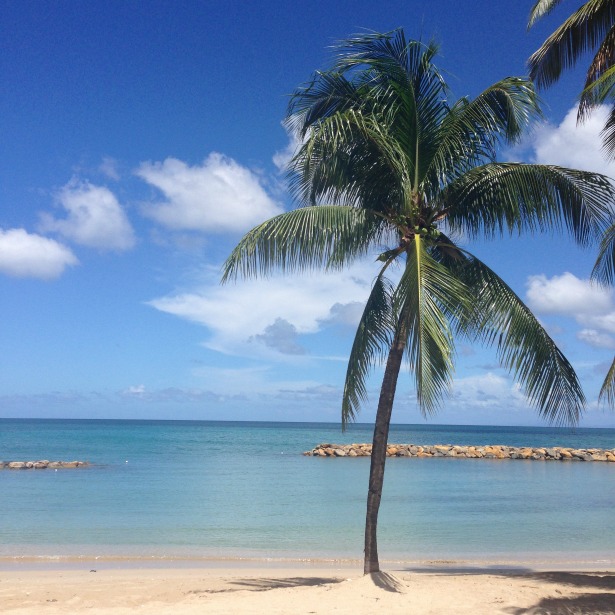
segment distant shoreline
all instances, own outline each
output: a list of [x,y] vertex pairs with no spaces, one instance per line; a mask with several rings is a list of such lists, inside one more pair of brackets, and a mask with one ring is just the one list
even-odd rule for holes
[[[292,428],[302,426],[342,429],[340,420],[328,421],[255,420],[201,419],[156,418],[118,417],[95,418],[91,417],[7,417],[0,417],[0,422],[27,423],[45,423],[50,424],[61,423],[124,424],[197,425],[244,426],[252,425],[258,427],[265,427],[271,426]],[[615,431],[615,423],[611,425],[576,425],[572,426],[540,424],[528,425],[477,423],[443,423],[435,422],[413,423],[391,422],[391,429],[412,430],[459,430],[464,431],[476,429],[483,430],[516,430],[539,431],[545,433],[562,433],[569,434],[598,431]],[[346,426],[346,431],[350,433],[356,428],[373,428],[373,422],[367,421],[357,421]]]

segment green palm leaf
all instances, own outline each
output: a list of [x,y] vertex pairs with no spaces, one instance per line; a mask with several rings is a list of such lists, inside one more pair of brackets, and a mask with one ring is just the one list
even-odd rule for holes
[[399,327],[405,331],[408,340],[406,346],[411,369],[414,373],[418,403],[422,412],[427,415],[436,411],[452,383],[454,348],[454,338],[451,323],[459,318],[472,300],[466,285],[430,255],[423,240],[417,235],[407,255],[407,264],[394,296],[394,307],[399,320]]
[[441,123],[439,129],[439,143],[432,159],[429,171],[434,177],[428,181],[439,190],[441,186],[463,173],[488,160],[494,160],[498,146],[501,142],[514,143],[527,127],[531,119],[540,117],[538,98],[531,82],[524,79],[510,77],[493,85],[470,102],[463,98],[455,104]]
[[615,359],[614,359],[607,373],[599,395],[599,401],[608,404],[611,408],[615,407]]
[[375,363],[382,361],[386,358],[386,353],[391,344],[394,322],[392,316],[392,296],[393,288],[390,282],[386,280],[381,272],[373,286],[357,329],[349,358],[342,401],[342,426],[343,430],[349,422],[354,421],[361,405],[367,401],[366,379],[371,369]]
[[612,97],[613,89],[613,72],[615,69],[615,27],[612,27],[604,38],[588,70],[584,87],[580,99],[578,113],[578,118],[582,120],[586,118],[595,106],[604,102],[607,98]]
[[532,8],[530,14],[528,27],[530,27],[534,24],[536,20],[550,13],[562,0],[538,0]]
[[[557,29],[529,59],[530,77],[541,87],[546,87],[557,81],[564,69],[571,68],[582,54],[597,47],[615,22],[615,2],[611,0],[589,0],[574,13]],[[543,2],[545,13],[551,10],[556,3]],[[530,24],[543,14],[536,10]]]
[[496,343],[499,361],[520,383],[528,399],[537,409],[541,416],[550,422],[558,424],[577,424],[585,402],[585,398],[573,368],[529,309],[504,281],[481,261],[465,251],[465,260],[450,261],[451,268],[470,290],[474,300],[471,309],[460,322],[460,332],[489,345]]
[[226,282],[239,276],[248,277],[266,276],[276,270],[290,272],[320,267],[338,269],[366,253],[372,243],[378,242],[387,231],[382,219],[362,210],[350,207],[334,206],[303,207],[302,208],[281,214],[256,227],[244,236],[223,265],[222,282]]
[[592,272],[592,278],[606,285],[611,285],[615,283],[615,224],[612,224],[606,231],[600,243],[599,254]]
[[444,190],[443,208],[452,229],[466,233],[472,237],[484,236],[491,237],[507,232],[543,231],[565,227],[581,245],[586,245],[598,238],[608,225],[611,216],[610,209],[613,197],[613,188],[608,178],[598,174],[553,166],[516,163],[491,163],[471,170]]
[[391,184],[398,187],[409,186],[414,172],[400,144],[392,138],[385,118],[350,109],[322,120],[309,141],[304,144],[290,164],[292,189],[295,195],[304,202],[330,201],[349,204],[361,203],[362,207],[378,211],[390,198]]

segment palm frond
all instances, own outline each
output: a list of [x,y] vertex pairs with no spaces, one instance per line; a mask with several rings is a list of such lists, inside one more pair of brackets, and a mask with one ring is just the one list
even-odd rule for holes
[[407,264],[394,296],[395,314],[403,319],[400,324],[407,333],[407,354],[416,384],[417,400],[421,411],[425,416],[434,413],[439,407],[444,396],[451,387],[454,368],[454,341],[451,323],[456,321],[464,311],[464,306],[472,300],[466,286],[445,267],[432,258],[426,248],[424,240],[416,235],[407,255]]
[[[431,60],[437,51],[437,45],[406,40],[401,29],[387,34],[370,34],[341,42],[337,60],[331,73],[317,73],[310,85],[297,91],[291,101],[287,123],[308,139],[291,167],[291,186],[295,194],[304,202],[314,203],[317,196],[365,203],[368,197],[371,208],[376,208],[375,202],[404,203],[408,190],[417,189],[425,174],[433,151],[437,148],[437,129],[447,113],[446,84]],[[376,196],[372,187],[385,185],[389,186],[387,195],[379,188]],[[342,183],[347,187],[343,192],[339,187]]]
[[393,287],[381,272],[374,283],[357,329],[348,362],[342,401],[342,428],[344,429],[349,422],[354,421],[361,405],[367,401],[366,379],[373,365],[386,357],[386,352],[390,346],[394,324],[392,319],[391,302]]
[[341,206],[315,206],[301,208],[276,216],[256,227],[244,236],[223,265],[222,284],[239,276],[248,277],[267,276],[275,270],[289,272],[319,267],[338,269],[357,258],[366,254],[371,244],[376,243],[385,231],[383,220],[364,210]]
[[[530,76],[539,87],[547,87],[559,79],[562,71],[573,66],[581,55],[598,47],[605,36],[615,22],[615,2],[611,0],[588,0],[546,39],[543,44],[529,59]],[[554,2],[539,2],[543,9],[543,13],[535,7],[536,16],[530,19],[530,23],[555,6]]]
[[537,20],[544,16],[549,14],[562,0],[537,0],[530,12],[528,23],[528,28],[531,28]]
[[323,72],[317,71],[312,81],[297,89],[290,99],[287,115],[284,122],[287,128],[303,139],[319,122],[340,112],[344,112],[350,108],[361,108],[365,102],[361,91],[357,91],[356,85],[347,80],[344,75],[331,71]]
[[599,402],[606,404],[611,408],[615,408],[615,359],[614,359],[607,373],[599,394]]
[[600,243],[599,252],[597,259],[592,272],[592,279],[597,281],[605,285],[611,285],[615,284],[615,224],[612,224],[606,231]]
[[414,170],[408,166],[408,159],[397,140],[391,137],[386,117],[381,114],[364,114],[359,110],[349,109],[321,121],[294,157],[289,166],[291,191],[301,202],[316,203],[320,200],[351,204],[360,203],[362,207],[378,210],[393,197],[404,200],[403,189],[409,185]]
[[462,99],[452,107],[440,125],[438,147],[433,156],[430,172],[434,177],[431,181],[436,191],[455,177],[487,161],[495,160],[498,145],[505,143],[514,143],[528,126],[531,119],[541,117],[539,101],[532,83],[526,79],[510,77],[496,83],[484,91],[472,101]]
[[584,121],[595,107],[612,98],[615,85],[615,66],[612,66],[592,82],[588,82],[581,95],[577,117],[579,122]]
[[471,170],[444,190],[443,207],[448,216],[448,223],[453,230],[462,231],[472,237],[484,236],[491,237],[497,234],[530,231],[560,230],[565,228],[580,245],[586,245],[601,236],[611,220],[610,210],[615,196],[615,189],[608,178],[599,174],[553,166],[516,163],[490,163]]
[[456,260],[450,263],[451,270],[469,287],[474,298],[472,308],[460,322],[460,331],[488,345],[496,344],[499,361],[520,383],[531,404],[535,406],[542,417],[552,423],[573,425],[578,423],[585,401],[581,387],[573,368],[529,309],[506,283],[479,259],[467,252],[465,261]]
[[604,102],[607,98],[612,97],[614,83],[615,61],[615,26],[613,26],[606,35],[592,61],[588,70],[584,87],[580,97],[578,112],[578,121],[584,121],[595,106]]
[[603,149],[609,157],[611,159],[615,158],[615,104],[611,109],[611,110],[601,133],[603,141]]

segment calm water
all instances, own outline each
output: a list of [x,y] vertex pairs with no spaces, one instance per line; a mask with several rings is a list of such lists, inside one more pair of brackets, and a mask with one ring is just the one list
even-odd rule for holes
[[[0,471],[0,557],[31,555],[144,556],[184,557],[361,558],[365,501],[369,459],[320,459],[300,455],[320,442],[371,442],[371,426],[358,424],[343,435],[336,424],[142,421],[0,420],[0,459],[88,459],[93,467],[78,470]],[[612,529],[615,504],[615,464],[400,458],[387,461],[379,538],[382,558],[409,561],[437,559],[472,560],[615,561],[615,533]],[[529,445],[615,448],[615,430],[436,426],[393,426],[390,442]]]

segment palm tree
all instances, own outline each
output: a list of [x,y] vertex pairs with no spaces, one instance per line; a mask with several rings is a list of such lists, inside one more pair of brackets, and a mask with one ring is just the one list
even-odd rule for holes
[[[611,158],[615,158],[615,0],[589,0],[583,4],[550,35],[543,44],[529,59],[530,76],[539,87],[548,87],[557,81],[565,69],[573,67],[581,56],[588,51],[595,53],[588,69],[578,111],[578,120],[582,122],[597,105],[610,101],[612,105],[611,111],[602,132],[604,148]],[[532,27],[540,18],[550,13],[562,0],[537,0],[531,10],[528,27]]]
[[342,42],[332,69],[318,73],[292,97],[286,122],[303,142],[290,164],[291,191],[303,206],[266,221],[246,234],[230,255],[223,268],[223,283],[238,276],[252,277],[280,270],[290,273],[311,268],[339,269],[366,255],[377,254],[378,268],[350,353],[342,401],[342,425],[352,421],[367,398],[367,378],[373,367],[385,364],[375,424],[370,471],[365,538],[365,574],[379,571],[376,527],[383,484],[388,434],[398,375],[405,357],[413,376],[420,410],[427,416],[437,410],[453,382],[455,336],[496,346],[500,361],[522,385],[530,401],[548,421],[576,423],[585,400],[574,370],[536,319],[508,285],[485,264],[453,240],[456,233],[470,239],[565,227],[581,245],[592,241],[606,226],[607,205],[614,193],[607,179],[597,174],[551,166],[494,162],[498,144],[515,141],[539,108],[531,81],[509,77],[490,87],[472,101],[463,98],[449,105],[447,84],[433,62],[437,46],[406,39],[401,29],[388,34],[369,34]]

